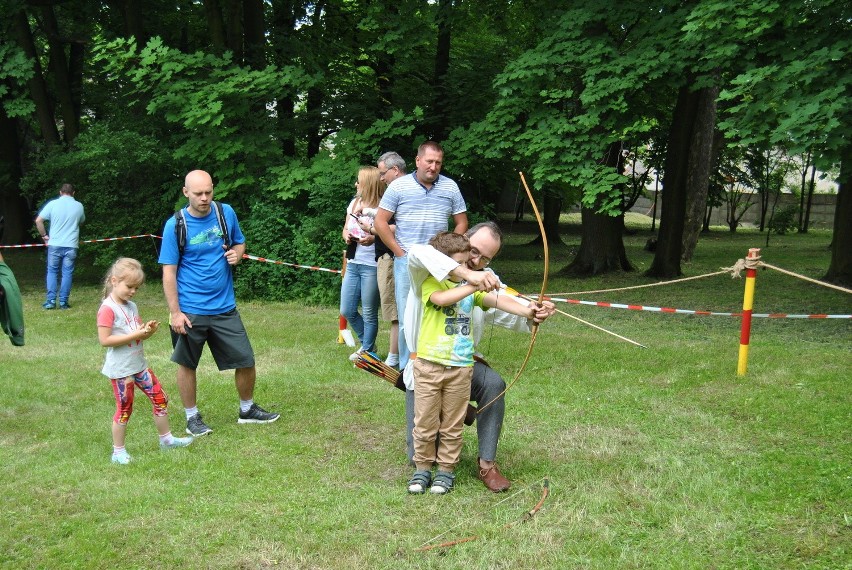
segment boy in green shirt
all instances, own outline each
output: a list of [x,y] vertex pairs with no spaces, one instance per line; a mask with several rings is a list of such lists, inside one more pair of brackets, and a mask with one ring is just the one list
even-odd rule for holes
[[[507,312],[532,318],[535,311],[511,297],[478,291],[474,285],[454,282],[449,279],[440,282],[430,275],[422,285],[423,312],[414,369],[415,414],[413,431],[415,472],[408,484],[408,492],[417,494],[424,493],[429,486],[432,494],[445,494],[453,488],[455,467],[461,454],[463,422],[470,393],[474,348],[470,316],[475,305],[484,308],[496,307]],[[470,252],[470,245],[467,236],[441,231],[428,244],[461,264],[467,263]],[[434,462],[438,464],[438,471],[433,481],[431,469]]]

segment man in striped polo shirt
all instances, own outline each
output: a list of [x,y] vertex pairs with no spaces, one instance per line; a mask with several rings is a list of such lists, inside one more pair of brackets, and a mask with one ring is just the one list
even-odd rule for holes
[[[437,142],[428,141],[420,145],[415,161],[416,171],[398,178],[389,185],[380,203],[374,223],[374,229],[384,243],[390,248],[394,255],[394,273],[397,310],[399,318],[399,368],[404,370],[409,360],[409,351],[406,345],[404,333],[405,329],[404,314],[410,286],[407,258],[407,251],[411,246],[425,244],[439,232],[449,230],[448,218],[453,217],[455,233],[464,234],[468,227],[465,203],[457,184],[450,178],[440,175],[443,159],[443,150]],[[406,407],[413,409],[413,390],[406,391]],[[396,227],[394,232],[389,226],[390,217],[395,217]],[[407,437],[410,450],[412,434],[408,432]]]

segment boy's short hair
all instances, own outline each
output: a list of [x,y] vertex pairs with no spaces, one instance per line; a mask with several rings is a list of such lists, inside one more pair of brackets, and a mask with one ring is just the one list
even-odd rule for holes
[[466,235],[457,234],[449,231],[437,233],[428,243],[438,251],[448,256],[451,256],[457,253],[465,253],[471,250],[469,239]]

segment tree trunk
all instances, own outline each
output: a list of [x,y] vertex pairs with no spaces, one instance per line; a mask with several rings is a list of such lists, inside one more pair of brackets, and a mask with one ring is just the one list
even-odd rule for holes
[[449,130],[448,124],[449,98],[447,94],[446,76],[450,65],[451,29],[453,14],[453,0],[439,0],[436,20],[438,31],[433,84],[433,98],[430,121],[433,126],[428,136],[439,141],[444,140]]
[[243,4],[244,18],[245,52],[245,57],[247,65],[253,69],[260,70],[266,68],[266,32],[264,20],[264,4],[263,0],[244,0]]
[[686,207],[687,178],[689,165],[689,145],[692,138],[692,129],[698,106],[699,94],[690,92],[688,85],[679,90],[669,133],[664,168],[662,203],[659,232],[654,259],[646,275],[663,279],[673,278],[682,274],[680,268]]
[[[581,212],[581,242],[576,258],[561,272],[576,276],[591,276],[613,271],[632,271],[633,267],[627,258],[623,242],[624,228],[624,213],[614,216],[596,213],[594,209],[582,207]],[[605,155],[605,164],[621,174],[623,170],[622,140],[610,144]]]
[[654,232],[656,231],[657,214],[658,206],[658,202],[660,194],[660,175],[658,171],[655,176],[655,184],[654,199],[652,211],[652,222],[651,231]]
[[49,146],[59,144],[60,139],[54,116],[54,107],[46,86],[42,72],[40,61],[33,39],[26,12],[22,9],[15,14],[13,23],[19,44],[25,54],[33,63],[33,75],[28,81],[29,92],[36,108],[36,113],[43,141]]
[[562,244],[561,237],[559,231],[559,221],[563,203],[561,196],[557,193],[544,191],[544,195],[542,216],[545,229],[545,233],[549,244]]
[[21,151],[16,120],[8,117],[3,106],[0,104],[0,211],[5,219],[5,229],[2,242],[12,244],[28,242],[27,230],[31,228],[32,222],[27,202],[20,194],[19,185],[21,176],[20,159]]
[[810,183],[808,187],[804,218],[802,229],[802,233],[807,233],[810,221],[810,216],[815,185],[815,179],[816,169],[815,165],[812,165]]
[[[292,64],[296,55],[291,47],[293,31],[296,24],[296,19],[292,0],[274,0],[272,4],[272,22],[270,31],[272,56],[276,65],[280,67]],[[286,157],[296,157],[296,138],[295,127],[294,98],[291,94],[284,92],[278,98],[276,104],[276,118],[282,155]]]
[[132,37],[136,38],[139,49],[146,44],[148,40],[147,34],[145,34],[144,29],[142,11],[140,4],[141,0],[121,0],[119,3],[121,10],[124,23],[126,37]]
[[309,88],[306,100],[307,122],[307,145],[306,156],[309,160],[318,154],[323,138],[320,132],[320,126],[322,122],[322,107],[324,100],[324,91],[319,88]]
[[767,153],[765,171],[762,175],[763,181],[761,185],[763,188],[759,195],[761,211],[760,213],[759,228],[758,228],[761,233],[766,229],[766,219],[769,209],[770,177],[769,173],[770,167],[769,165],[770,157],[767,151]]
[[226,31],[227,48],[231,50],[233,54],[233,61],[240,66],[243,62],[243,36],[242,13],[242,0],[225,0],[225,11],[227,15],[225,19]]
[[80,117],[82,112],[83,80],[83,75],[85,64],[85,51],[83,42],[72,42],[70,46],[69,63],[68,67],[69,75],[69,86],[71,94],[73,109],[75,116]]
[[218,0],[203,0],[205,11],[207,17],[208,29],[211,41],[216,52],[220,54],[224,52],[227,48],[227,39],[224,21],[220,4]]
[[686,262],[691,260],[701,231],[704,224],[712,163],[716,112],[716,102],[719,92],[719,86],[702,89],[696,93],[697,102],[688,154],[688,171],[686,177],[686,199],[684,229],[682,244],[682,260]]
[[847,146],[842,151],[838,192],[835,209],[834,222],[834,231],[831,249],[832,253],[830,265],[824,280],[848,287],[852,287],[852,196],[850,192],[850,183],[852,183],[852,146]]
[[591,276],[614,271],[632,271],[633,267],[627,258],[623,242],[624,220],[624,215],[612,216],[604,215],[595,213],[592,209],[583,207],[581,211],[582,229],[581,243],[575,259],[559,273],[574,276]]
[[809,150],[803,157],[804,160],[801,172],[800,206],[798,220],[798,233],[806,233],[807,231],[806,224],[804,220],[805,204],[807,189],[807,173],[810,166],[811,154],[811,150]]
[[54,88],[58,98],[63,121],[64,138],[66,143],[71,143],[79,133],[79,116],[76,111],[76,107],[72,93],[71,78],[64,46],[60,37],[55,13],[52,5],[41,6],[42,20],[48,42],[50,56],[49,60],[53,78]]

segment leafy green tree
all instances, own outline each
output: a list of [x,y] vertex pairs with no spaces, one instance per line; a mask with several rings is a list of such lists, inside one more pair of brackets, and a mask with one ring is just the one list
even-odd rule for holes
[[[573,273],[590,274],[630,268],[621,239],[624,202],[622,166],[612,150],[622,148],[626,139],[637,145],[652,138],[651,134],[665,118],[658,113],[667,106],[659,102],[671,101],[676,79],[683,67],[670,39],[662,40],[683,18],[674,2],[660,5],[631,4],[614,11],[596,2],[573,2],[571,8],[547,12],[550,17],[536,44],[509,62],[493,83],[500,95],[484,119],[454,133],[454,143],[463,155],[479,155],[489,160],[502,159],[526,171],[536,188],[558,190],[568,202],[580,201],[583,208],[583,233],[577,261],[569,265]],[[550,240],[557,231],[548,227]]]
[[119,81],[130,81],[128,95],[142,99],[148,114],[162,117],[178,130],[171,137],[174,158],[184,172],[201,165],[215,174],[218,179],[217,194],[246,204],[267,169],[280,159],[280,150],[275,141],[274,122],[265,114],[257,115],[255,103],[274,100],[275,94],[288,89],[295,92],[310,84],[309,79],[296,68],[279,69],[271,67],[259,71],[233,65],[227,53],[221,57],[201,52],[186,54],[164,45],[158,38],[153,38],[139,51],[132,40],[119,39],[96,46],[95,62],[100,64]]
[[[53,148],[47,149],[36,165],[22,180],[22,189],[38,205],[56,197],[59,185],[56,181],[67,182],[75,185],[76,197],[85,205],[87,221],[81,228],[82,239],[137,235],[153,233],[159,235],[166,218],[174,211],[174,204],[183,182],[183,174],[175,171],[168,150],[164,149],[157,138],[107,123],[97,123],[81,133],[67,149]],[[150,273],[156,266],[158,244],[149,239],[133,240],[98,244],[94,251],[94,263],[104,270],[121,254],[138,258]]]
[[849,104],[852,87],[852,44],[848,39],[852,30],[852,10],[848,2],[840,0],[815,0],[799,3],[791,3],[763,0],[747,3],[715,0],[700,7],[701,16],[692,23],[697,27],[708,27],[708,36],[715,32],[719,38],[727,37],[727,30],[709,27],[710,20],[732,23],[740,41],[717,41],[710,43],[708,58],[723,50],[743,64],[742,68],[727,84],[719,96],[727,104],[720,126],[731,144],[761,144],[769,147],[782,146],[795,155],[816,147],[823,150],[816,163],[822,171],[840,163],[841,172],[832,245],[832,260],[826,279],[852,285],[852,234],[848,220],[852,219],[852,202],[845,193],[849,192],[849,159],[851,155],[852,109]]

